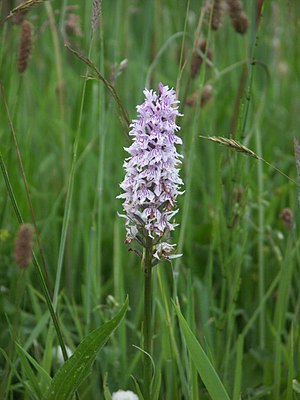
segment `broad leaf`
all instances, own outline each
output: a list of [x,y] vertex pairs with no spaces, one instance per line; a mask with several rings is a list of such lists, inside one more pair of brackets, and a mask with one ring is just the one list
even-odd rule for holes
[[64,363],[57,372],[54,377],[51,384],[43,398],[45,400],[66,400],[71,399],[77,389],[90,372],[91,367],[96,358],[98,352],[121,322],[128,308],[128,297],[118,313],[113,319],[97,329],[91,332],[79,345],[71,358]]

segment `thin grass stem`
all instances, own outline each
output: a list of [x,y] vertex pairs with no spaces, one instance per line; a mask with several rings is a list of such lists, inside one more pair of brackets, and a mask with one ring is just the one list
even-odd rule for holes
[[[263,167],[262,163],[257,163],[257,180],[258,194],[257,192],[258,200],[258,261],[259,283],[259,303],[261,306],[259,321],[259,330],[260,346],[263,350],[265,348],[266,336],[266,330],[265,325],[266,321],[265,316],[265,307],[263,301],[265,290],[265,277],[264,246],[264,233],[265,229],[264,214],[264,208],[262,200],[263,192],[264,189],[263,184]],[[258,154],[262,152],[260,131],[256,128],[256,146]]]

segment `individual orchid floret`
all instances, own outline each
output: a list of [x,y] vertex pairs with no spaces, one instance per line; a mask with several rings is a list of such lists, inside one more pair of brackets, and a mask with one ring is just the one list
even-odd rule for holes
[[171,254],[171,253],[177,245],[172,245],[165,242],[162,242],[156,246],[156,250],[154,254],[153,255],[157,260],[161,260],[162,258],[167,260],[171,260],[182,256],[182,254]]
[[[142,104],[137,106],[138,118],[132,122],[129,134],[133,139],[131,146],[125,149],[129,154],[123,165],[126,172],[125,177],[120,186],[125,192],[117,197],[124,199],[123,206],[125,213],[127,236],[126,242],[129,243],[135,239],[146,248],[147,237],[153,239],[153,244],[157,245],[165,234],[167,234],[177,226],[174,217],[177,212],[176,203],[177,196],[183,192],[179,190],[183,184],[179,174],[179,168],[182,156],[178,154],[175,146],[183,141],[176,135],[180,128],[175,121],[176,117],[181,115],[178,110],[178,101],[174,90],[160,83],[158,87],[158,94],[152,90],[144,90],[145,100]],[[156,247],[156,257],[167,253],[166,242],[162,248]]]

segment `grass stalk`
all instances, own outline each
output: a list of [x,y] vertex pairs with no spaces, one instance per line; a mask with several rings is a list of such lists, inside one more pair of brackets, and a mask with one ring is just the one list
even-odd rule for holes
[[[265,271],[264,248],[264,233],[265,229],[264,214],[264,208],[262,200],[263,192],[264,188],[263,181],[263,167],[262,163],[257,163],[257,180],[258,194],[257,192],[258,200],[258,263],[259,285],[259,303],[261,307],[260,311],[259,324],[259,336],[261,350],[265,348],[266,333],[265,322],[266,324],[265,307],[263,300],[265,289]],[[262,154],[261,137],[259,129],[256,129],[256,148],[258,154]]]
[[235,400],[240,400],[241,396],[242,380],[242,372],[243,368],[242,364],[243,358],[244,338],[243,335],[239,335],[237,340],[236,347],[236,361],[235,365],[234,384],[233,395],[232,399]]
[[[103,226],[103,197],[104,175],[104,165],[106,146],[105,146],[107,130],[107,122],[104,95],[104,90],[103,85],[98,85],[96,81],[93,89],[94,89],[96,93],[98,111],[95,113],[98,126],[98,146],[99,150],[98,165],[98,171],[97,184],[98,190],[95,195],[94,210],[96,229],[97,245],[96,243],[95,258],[96,262],[93,271],[93,276],[96,281],[97,278],[97,283],[94,288],[95,297],[96,301],[100,301],[102,292],[102,248]],[[102,12],[100,11],[99,16],[99,26],[98,30],[99,36],[99,42],[100,46],[98,59],[99,59],[100,70],[104,71],[104,37],[102,16]],[[92,27],[91,34],[91,41],[97,40],[96,31],[94,32]],[[101,5],[100,10],[102,10]]]

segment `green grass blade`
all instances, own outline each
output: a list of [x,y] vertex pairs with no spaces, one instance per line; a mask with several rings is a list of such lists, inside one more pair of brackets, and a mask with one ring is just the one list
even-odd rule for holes
[[244,341],[244,337],[243,335],[239,335],[237,340],[236,349],[236,359],[235,370],[234,383],[233,400],[239,400],[240,398],[241,393],[242,375],[242,367],[243,355]]
[[31,357],[27,351],[22,348],[17,342],[16,344],[16,350],[18,354],[23,368],[27,378],[29,379],[30,386],[33,391],[37,396],[38,398],[42,398],[42,393],[41,389],[42,387],[37,377],[34,373],[30,365],[29,360],[39,373],[40,376],[45,383],[48,384],[51,382],[51,379],[47,372]]
[[293,400],[293,389],[292,385],[293,377],[296,373],[294,365],[294,356],[295,352],[294,345],[294,328],[292,325],[290,343],[289,348],[290,346],[290,351],[288,357],[288,376],[287,385],[286,400]]
[[197,340],[195,336],[189,327],[180,310],[178,306],[174,304],[175,309],[179,322],[181,330],[185,339],[188,350],[198,372],[208,392],[213,400],[229,400],[229,397],[218,375],[199,342]]
[[153,400],[159,400],[159,395],[161,386],[161,382],[162,378],[161,373],[158,373],[158,376],[155,382],[153,390]]
[[108,374],[106,373],[105,372],[103,384],[103,389],[104,399],[107,400],[112,400],[111,394],[109,389],[107,381],[108,377]]
[[144,398],[141,390],[140,387],[139,383],[137,381],[134,376],[131,376],[132,380],[133,379],[137,393],[138,393],[139,397],[140,400],[144,400]]
[[123,318],[128,307],[128,297],[124,304],[116,316],[111,320],[99,328],[93,331],[81,342],[71,358],[59,369],[53,379],[51,384],[44,397],[44,400],[64,400],[71,399],[77,389],[90,372],[90,369],[96,357],[98,352],[119,325]]

